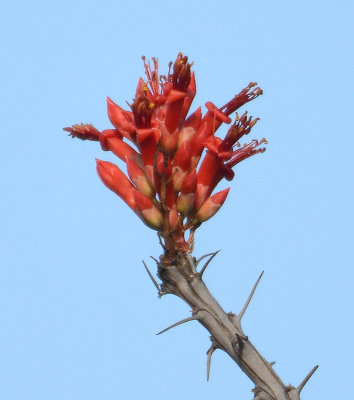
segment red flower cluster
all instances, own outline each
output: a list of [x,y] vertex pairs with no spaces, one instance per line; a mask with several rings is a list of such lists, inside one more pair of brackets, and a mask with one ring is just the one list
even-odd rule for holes
[[[267,140],[253,140],[248,144],[242,146],[238,143],[242,136],[248,134],[258,120],[248,116],[246,111],[241,117],[236,112],[236,120],[223,139],[215,136],[216,131],[222,123],[232,123],[229,115],[246,103],[261,95],[263,91],[252,82],[223,107],[219,108],[210,102],[205,103],[208,111],[203,115],[200,107],[186,118],[196,92],[195,77],[187,58],[180,53],[172,67],[172,62],[167,76],[159,76],[158,61],[153,58],[153,67],[143,59],[148,82],[140,78],[133,103],[130,111],[125,110],[108,98],[108,116],[115,129],[99,131],[91,124],[74,125],[65,129],[71,136],[86,140],[100,141],[103,150],[112,152],[126,163],[129,179],[116,164],[105,161],[97,160],[97,171],[104,184],[124,200],[146,225],[158,231],[168,250],[189,251],[193,244],[193,233],[200,224],[212,217],[220,208],[228,195],[229,188],[212,195],[218,183],[224,178],[231,180],[234,175],[232,168],[241,161],[266,149],[258,147]],[[184,235],[188,229],[192,233],[186,242]],[[201,156],[206,149],[205,158]]]

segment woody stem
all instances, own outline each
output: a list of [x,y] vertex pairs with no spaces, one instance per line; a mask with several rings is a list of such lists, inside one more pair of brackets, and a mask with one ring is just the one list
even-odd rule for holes
[[269,362],[265,360],[245,334],[241,325],[241,319],[250,299],[253,294],[253,290],[241,314],[237,315],[225,312],[210,292],[196,269],[197,265],[196,261],[189,253],[179,252],[172,260],[162,256],[158,266],[158,275],[162,281],[160,294],[174,294],[186,302],[193,310],[193,317],[186,320],[196,319],[209,331],[214,348],[218,348],[226,352],[239,366],[255,384],[254,399],[261,400],[300,400],[300,390],[291,386],[286,386],[276,373]]

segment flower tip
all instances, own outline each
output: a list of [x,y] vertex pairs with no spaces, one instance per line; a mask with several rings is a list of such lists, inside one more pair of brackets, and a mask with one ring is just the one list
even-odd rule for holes
[[124,200],[133,211],[136,211],[136,207],[132,191],[134,188],[131,182],[127,177],[120,169],[117,165],[107,161],[103,161],[99,159],[96,159],[97,168],[97,172],[100,178],[105,185],[106,186]]
[[118,167],[112,163],[95,158],[96,164],[97,172],[100,177],[105,183],[106,185],[107,179],[112,178],[114,173],[113,169],[117,168],[118,170]]
[[116,110],[116,108],[117,108],[121,109],[120,108],[108,95],[106,99],[107,101],[108,114],[110,114]]
[[228,194],[230,190],[230,186],[229,188],[225,189],[224,190],[217,193],[213,196],[212,197],[214,198],[214,202],[218,203],[221,206],[224,202],[225,201]]
[[199,209],[196,214],[196,219],[200,222],[204,222],[214,216],[218,211],[221,207],[225,201],[228,194],[230,190],[230,188],[228,188],[215,194],[206,200]]

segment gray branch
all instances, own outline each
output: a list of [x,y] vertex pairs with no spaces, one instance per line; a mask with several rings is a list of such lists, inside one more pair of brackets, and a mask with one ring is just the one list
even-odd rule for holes
[[[243,331],[241,321],[263,273],[259,277],[250,294],[240,314],[226,313],[209,291],[202,279],[202,274],[197,272],[197,265],[202,259],[196,260],[188,253],[178,253],[173,261],[168,260],[162,255],[161,262],[157,262],[158,268],[158,275],[162,282],[161,286],[155,285],[164,294],[173,294],[179,297],[187,303],[193,311],[193,316],[172,325],[160,333],[188,321],[196,320],[206,328],[211,335],[212,345],[207,354],[207,375],[209,379],[211,357],[213,352],[217,349],[223,350],[232,358],[255,385],[253,400],[300,400],[301,391],[317,368],[316,365],[297,387],[284,384],[272,367],[273,364],[264,359]],[[216,253],[212,253],[206,256],[212,256],[209,263]]]

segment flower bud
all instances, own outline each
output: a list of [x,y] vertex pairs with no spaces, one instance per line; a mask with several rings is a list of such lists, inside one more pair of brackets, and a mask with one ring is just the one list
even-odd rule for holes
[[223,204],[229,192],[230,188],[228,188],[215,194],[206,200],[199,209],[196,214],[196,219],[200,222],[204,222],[209,219],[216,214]]
[[100,131],[99,131],[91,124],[77,124],[70,127],[63,128],[63,130],[69,132],[69,136],[71,136],[74,138],[78,138],[82,140],[85,140],[98,141],[100,136]]
[[98,174],[105,185],[114,192],[120,197],[136,212],[136,207],[133,195],[133,185],[124,173],[113,163],[96,159],[97,165],[97,170]]
[[108,116],[111,122],[114,126],[117,129],[121,131],[125,131],[129,133],[135,132],[135,127],[130,118],[128,118],[129,112],[123,109],[114,102],[108,96],[107,99],[107,106]]

